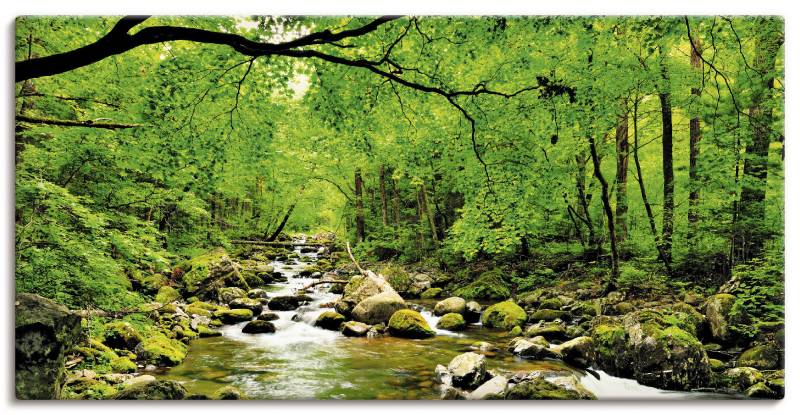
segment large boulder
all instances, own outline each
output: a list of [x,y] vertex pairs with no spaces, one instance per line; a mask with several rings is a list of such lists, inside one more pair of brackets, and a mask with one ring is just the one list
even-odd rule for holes
[[434,308],[433,314],[437,316],[442,316],[451,313],[464,314],[466,307],[466,302],[463,298],[457,297],[450,297],[437,303]]
[[268,321],[258,320],[254,320],[247,323],[242,329],[242,333],[252,334],[275,333],[276,329],[273,323]]
[[342,334],[347,337],[362,337],[366,336],[369,331],[371,326],[367,324],[355,321],[348,321],[342,325]]
[[300,306],[302,299],[301,297],[292,295],[286,296],[278,296],[274,297],[269,300],[268,305],[269,309],[275,311],[289,311],[297,309]]
[[263,306],[261,302],[257,300],[246,297],[242,297],[232,300],[229,304],[230,309],[248,309],[252,311],[254,315],[260,314],[263,310]]
[[177,267],[184,289],[187,294],[194,294],[202,291],[205,292],[227,286],[231,286],[249,289],[250,287],[241,275],[241,266],[230,258],[227,253],[223,248],[217,248],[182,263]]
[[424,318],[416,311],[408,309],[404,309],[395,312],[389,320],[388,328],[390,334],[397,337],[414,338],[425,338],[434,336],[435,332],[430,327]]
[[448,313],[441,317],[437,324],[437,328],[445,330],[456,331],[463,331],[466,327],[466,323],[462,315],[457,313]]
[[447,367],[451,380],[452,385],[458,387],[471,390],[476,388],[482,384],[486,376],[486,364],[484,355],[472,352],[468,352],[457,356],[451,360]]
[[736,360],[737,366],[750,367],[762,370],[768,370],[777,368],[781,359],[781,352],[775,344],[771,343],[766,343],[752,347],[744,351]]
[[705,316],[707,320],[709,331],[713,339],[722,343],[727,343],[733,340],[733,336],[729,328],[733,322],[731,311],[736,298],[732,295],[723,293],[711,296],[707,299],[705,307]]
[[475,280],[469,284],[456,290],[454,294],[457,296],[468,299],[475,299],[498,300],[510,297],[511,293],[503,277],[502,271],[498,269],[494,269],[483,273]]
[[238,287],[223,287],[218,290],[218,300],[222,303],[226,304],[238,298],[242,298],[247,296],[246,291]]
[[541,337],[530,339],[518,337],[509,342],[509,350],[515,355],[525,358],[537,360],[548,358],[560,358],[560,355],[556,353],[549,348],[549,343]]
[[473,400],[488,399],[498,399],[504,396],[508,383],[508,379],[504,376],[498,375],[485,382],[472,392],[467,395],[467,399]]
[[523,325],[527,319],[527,314],[523,309],[511,300],[507,300],[488,307],[483,313],[481,317],[481,321],[484,326],[490,328],[498,328],[510,330],[514,327]]
[[385,291],[366,298],[357,304],[353,309],[351,313],[354,320],[369,324],[374,324],[385,323],[397,311],[406,308],[405,300],[393,291]]
[[186,389],[177,381],[165,380],[155,380],[147,382],[141,382],[130,385],[117,394],[114,399],[119,400],[180,400],[186,397],[187,393]]
[[467,323],[475,323],[479,322],[481,317],[482,311],[482,306],[478,302],[474,301],[470,301],[465,304],[464,318]]
[[143,337],[136,328],[131,325],[130,323],[121,321],[114,321],[108,323],[103,326],[103,343],[108,346],[115,349],[120,349],[133,350],[143,339]]
[[507,400],[595,400],[596,396],[582,386],[576,376],[568,372],[558,372],[536,371],[528,374],[512,378],[512,384],[510,384],[504,397]]
[[668,309],[646,309],[633,312],[619,318],[599,317],[595,319],[591,332],[594,366],[616,376],[633,378],[643,384],[664,389],[686,390],[707,385],[711,371],[708,357],[702,345],[691,331],[695,325],[694,320],[686,317],[685,313],[673,312]]
[[177,340],[168,338],[163,333],[158,333],[146,338],[136,346],[134,351],[138,359],[150,364],[161,366],[173,366],[178,364],[185,359],[187,352],[187,348],[185,344]]
[[551,345],[550,348],[553,352],[561,356],[563,360],[579,367],[588,367],[591,362],[591,356],[593,346],[591,337],[587,336],[582,336],[570,340],[558,345]]
[[64,364],[66,352],[72,348],[81,333],[80,317],[72,313],[66,308],[46,298],[33,294],[23,294],[16,295],[15,306],[15,387],[17,399],[58,399],[65,380]]
[[334,306],[337,312],[346,316],[349,316],[353,309],[361,302],[371,296],[384,292],[396,292],[387,281],[370,271],[365,275],[360,275],[352,277],[346,285],[341,298],[337,300]]
[[179,300],[181,297],[180,293],[175,288],[168,286],[162,286],[158,291],[155,297],[155,301],[159,303],[165,304],[173,302]]
[[214,313],[214,317],[218,318],[222,322],[226,324],[233,324],[239,322],[252,320],[253,314],[252,310],[246,309],[222,309],[224,310],[219,310]]

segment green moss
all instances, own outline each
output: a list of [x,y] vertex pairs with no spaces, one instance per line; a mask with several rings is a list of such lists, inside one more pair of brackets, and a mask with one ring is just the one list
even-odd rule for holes
[[79,378],[67,382],[62,392],[62,398],[72,400],[105,400],[114,397],[117,393],[117,389],[105,383],[95,379],[83,378]]
[[440,288],[429,288],[422,292],[420,296],[423,299],[431,299],[438,298],[442,292],[443,290]]
[[509,298],[512,295],[503,278],[503,272],[499,269],[495,269],[483,273],[474,281],[466,286],[460,288],[455,291],[453,295],[468,299],[484,299],[497,300]]
[[611,361],[613,361],[615,357],[617,345],[618,345],[625,341],[625,330],[621,325],[613,324],[599,324],[594,327],[592,331],[592,341],[595,347],[595,351],[598,357]]
[[186,307],[185,307],[184,311],[189,315],[194,315],[194,314],[202,316],[209,317],[212,315],[211,311],[202,308],[196,307],[190,305]]
[[227,310],[221,310],[214,313],[213,315],[218,318],[224,323],[230,324],[232,323],[251,320],[253,318],[253,314],[252,310],[246,309],[229,309]]
[[676,326],[670,326],[658,332],[656,332],[654,337],[658,340],[671,340],[672,342],[676,342],[683,345],[695,345],[699,347],[703,346],[695,336]]
[[541,302],[539,308],[544,309],[559,310],[562,306],[563,308],[563,304],[561,300],[557,298],[548,298],[550,299],[546,299]]
[[127,357],[119,357],[112,360],[110,363],[112,370],[116,373],[129,373],[136,372],[137,368],[136,364]]
[[527,313],[519,306],[511,300],[507,300],[488,307],[481,316],[481,321],[483,325],[489,328],[499,328],[509,330],[516,326],[521,326],[527,321]]
[[744,351],[737,359],[737,365],[740,366],[752,367],[758,369],[765,370],[774,368],[778,365],[780,358],[780,352],[773,344],[763,344],[762,345],[758,345]]
[[212,264],[219,262],[228,254],[223,248],[217,248],[193,258],[181,264],[181,268],[184,272],[181,279],[187,292],[194,292],[198,290],[203,282],[208,278],[211,271]]
[[338,313],[334,311],[325,311],[319,315],[314,325],[328,330],[338,331],[343,323],[347,320],[343,315]]
[[142,341],[142,336],[136,328],[135,328],[129,323],[121,321],[114,321],[103,325],[103,343],[111,348],[133,350],[138,343]]
[[210,329],[208,326],[202,325],[198,325],[197,328],[197,332],[199,336],[199,337],[203,338],[210,337],[215,337],[220,336],[223,334],[221,332],[214,330]]
[[214,305],[206,302],[200,301],[194,301],[189,304],[189,306],[198,308],[210,311],[216,311],[220,309],[225,308],[223,307]]
[[409,289],[412,281],[408,273],[400,266],[391,262],[379,270],[379,274],[383,275],[392,287],[399,292],[404,292]]
[[466,329],[466,323],[462,315],[457,313],[448,313],[441,317],[437,324],[437,328],[446,330],[455,331],[460,331]]
[[548,321],[552,321],[558,319],[564,319],[565,316],[569,315],[569,313],[564,311],[548,309],[540,309],[533,313],[530,317],[530,322],[536,322],[541,320]]
[[524,381],[518,384],[506,392],[505,397],[506,400],[568,400],[591,399],[596,399],[590,392],[586,391],[582,393],[578,390],[568,389],[549,382],[543,379],[537,378],[538,379]]
[[515,336],[513,337],[520,336],[522,333],[522,328],[519,326],[514,326],[509,332],[509,336]]
[[396,312],[392,315],[389,321],[389,332],[393,335],[398,337],[417,338],[433,337],[435,333],[430,327],[423,317],[418,312],[408,309],[404,309]]
[[163,304],[170,303],[177,300],[181,298],[180,293],[175,289],[168,286],[164,286],[159,289],[157,294],[155,298],[155,301]]
[[146,363],[164,366],[173,366],[178,364],[186,358],[187,348],[182,342],[169,338],[161,333],[157,333],[144,339],[136,349],[137,357]]
[[212,399],[221,400],[239,400],[243,398],[243,393],[238,389],[232,386],[226,386],[219,389],[212,394]]

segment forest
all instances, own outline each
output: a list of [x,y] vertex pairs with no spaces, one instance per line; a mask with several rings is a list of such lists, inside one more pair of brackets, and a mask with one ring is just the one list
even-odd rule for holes
[[[780,17],[300,17],[250,16],[228,17],[28,17],[17,18],[15,45],[15,185],[16,385],[20,399],[604,399],[601,392],[628,380],[641,387],[639,398],[680,390],[674,397],[779,398],[783,396],[784,310],[784,24]],[[381,356],[363,361],[365,350]]]

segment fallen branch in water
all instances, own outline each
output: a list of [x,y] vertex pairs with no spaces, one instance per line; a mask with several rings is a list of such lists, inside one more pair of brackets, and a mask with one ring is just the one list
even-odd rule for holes
[[361,267],[355,259],[351,251],[351,249],[349,243],[350,242],[346,242],[346,246],[347,252],[351,260],[355,265],[360,273],[363,275],[368,275],[368,273],[361,268]]
[[301,288],[301,291],[303,291],[313,287],[317,285],[326,284],[346,284],[350,282],[347,280],[319,280],[317,281],[311,282],[311,283]]

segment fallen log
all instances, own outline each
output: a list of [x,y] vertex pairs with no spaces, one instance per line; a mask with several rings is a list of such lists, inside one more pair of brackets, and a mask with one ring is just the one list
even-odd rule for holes
[[347,280],[319,280],[310,283],[299,290],[303,291],[313,287],[317,285],[326,284],[346,284],[350,282]]
[[233,244],[247,245],[248,244],[252,245],[273,246],[281,246],[285,247],[290,246],[294,247],[315,246],[320,247],[331,246],[335,243],[331,242],[303,242],[305,243],[297,242],[265,241],[243,240],[231,240],[230,243]]

